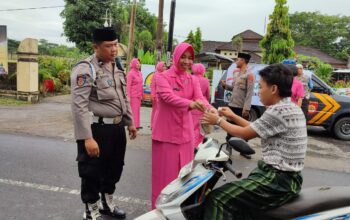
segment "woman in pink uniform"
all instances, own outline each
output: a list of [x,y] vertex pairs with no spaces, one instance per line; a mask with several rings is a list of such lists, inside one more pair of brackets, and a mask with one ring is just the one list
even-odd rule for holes
[[[199,64],[194,64],[192,67],[192,74],[198,79],[203,96],[209,103],[210,95],[210,87],[208,79],[203,76],[206,70],[203,64],[197,63]],[[197,147],[199,143],[201,143],[204,137],[200,132],[200,118],[202,117],[203,113],[203,112],[197,110],[193,110],[192,113],[193,122],[194,126],[194,137],[195,135],[194,144],[194,148],[196,148]]]
[[304,87],[302,83],[302,82],[299,81],[297,76],[298,74],[298,69],[293,65],[288,66],[291,70],[293,74],[293,81],[291,91],[292,89],[291,101],[298,105],[300,107],[301,107],[303,98],[304,98]]
[[140,71],[140,61],[136,58],[134,58],[130,63],[130,69],[131,69],[127,75],[127,93],[130,99],[130,103],[132,111],[135,126],[136,126],[137,130],[143,127],[140,127],[140,112],[141,102],[143,94],[143,79],[142,74]]
[[189,43],[180,43],[175,49],[173,55],[173,64],[170,69],[157,76],[156,83],[157,85],[156,90],[158,99],[157,110],[154,116],[152,135],[152,208],[155,208],[155,202],[162,189],[173,180],[177,178],[179,170],[193,159],[194,152],[193,149],[194,129],[191,110],[196,109],[203,111],[210,106],[206,99],[203,97],[198,80],[188,73],[193,63],[194,57],[194,49]]
[[156,88],[156,79],[157,75],[165,71],[166,69],[166,67],[165,62],[161,61],[156,66],[156,70],[154,74],[153,75],[150,86],[151,88],[152,105],[151,122],[151,129],[153,126],[153,121],[155,112],[157,107],[157,103]]

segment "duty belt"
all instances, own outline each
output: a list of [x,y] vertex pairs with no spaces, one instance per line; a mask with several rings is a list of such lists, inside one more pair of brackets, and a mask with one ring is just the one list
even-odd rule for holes
[[122,120],[122,116],[117,116],[113,118],[102,117],[98,116],[92,116],[92,123],[107,124],[119,124]]

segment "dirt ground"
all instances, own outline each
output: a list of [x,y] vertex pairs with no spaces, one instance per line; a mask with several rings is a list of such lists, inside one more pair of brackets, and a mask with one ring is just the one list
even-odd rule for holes
[[[0,106],[0,132],[5,133],[14,133],[63,139],[66,141],[74,141],[72,118],[70,107],[70,95],[47,97],[40,103],[31,105],[19,106]],[[350,141],[341,141],[335,139],[322,128],[310,127],[308,129],[309,136],[308,143],[308,150],[306,160],[306,166],[309,167],[350,173]],[[151,149],[151,131],[149,127],[150,121],[151,108],[146,107],[142,107],[141,112],[141,126],[144,128],[139,131],[137,140],[129,141],[129,146],[149,150]],[[259,148],[260,144],[260,139],[256,138],[248,142],[256,150],[256,154],[252,157],[254,161],[261,157],[261,152]],[[226,133],[220,130],[209,135],[223,142]]]

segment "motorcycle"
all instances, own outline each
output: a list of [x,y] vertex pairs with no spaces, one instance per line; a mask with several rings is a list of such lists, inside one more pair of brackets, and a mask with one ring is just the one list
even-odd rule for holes
[[[136,220],[181,220],[186,219],[191,220],[195,220],[199,219],[203,211],[202,205],[206,196],[215,186],[222,176],[225,182],[227,170],[237,178],[241,178],[242,174],[241,172],[234,170],[231,157],[233,149],[241,153],[248,155],[255,153],[245,141],[239,138],[233,137],[226,143],[220,145],[217,140],[210,138],[205,138],[202,143],[198,146],[194,160],[180,170],[178,178],[173,181],[163,189],[156,202],[156,209],[149,212],[136,218]],[[290,202],[280,207],[265,211],[258,211],[252,215],[254,219],[269,220],[281,220],[290,219],[303,220],[307,219],[318,220],[350,220],[350,187],[312,187],[303,189],[298,197]],[[226,151],[222,150],[226,145]]]

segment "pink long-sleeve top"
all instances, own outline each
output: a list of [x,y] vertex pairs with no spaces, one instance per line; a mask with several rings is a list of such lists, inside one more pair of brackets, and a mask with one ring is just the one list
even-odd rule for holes
[[197,100],[202,100],[208,108],[210,106],[208,102],[203,96],[198,80],[193,76],[186,72],[179,69],[179,63],[181,56],[187,51],[191,51],[193,59],[194,57],[194,51],[192,46],[187,43],[181,43],[175,48],[173,56],[173,66],[162,74],[158,75],[156,81],[157,86],[156,90],[158,98],[158,107],[154,117],[154,121],[152,133],[152,139],[159,141],[177,144],[182,144],[193,140],[194,136],[194,129],[191,111],[190,107],[190,103]]
[[203,96],[209,101],[210,97],[210,85],[208,79],[204,77],[205,69],[204,65],[199,63],[198,64],[194,64],[192,67],[192,72],[194,76],[198,79]]
[[130,62],[130,65],[131,69],[127,75],[127,93],[130,98],[139,97],[141,98],[143,94],[143,80],[142,73],[138,70],[137,66],[140,65],[139,60],[135,58]]
[[298,99],[303,98],[304,96],[304,87],[303,85],[298,79],[294,78],[293,81],[292,86],[292,90],[291,101],[297,104],[298,104]]
[[151,95],[155,100],[156,98],[156,79],[158,74],[163,72],[164,67],[165,63],[163,61],[159,62],[156,66],[156,70],[152,78],[150,86],[151,88]]

